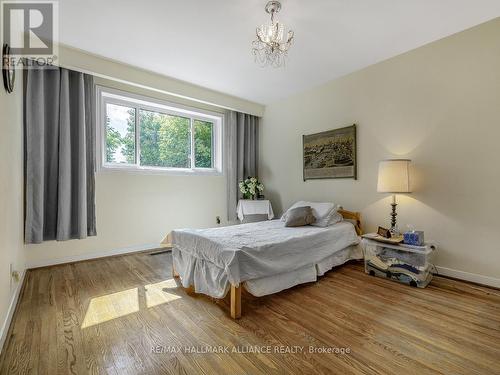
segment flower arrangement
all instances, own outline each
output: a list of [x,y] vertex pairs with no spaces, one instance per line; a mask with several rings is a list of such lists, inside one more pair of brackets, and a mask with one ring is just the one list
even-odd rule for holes
[[258,181],[259,180],[255,177],[248,177],[244,181],[240,181],[239,184],[239,188],[245,199],[255,199],[257,194],[257,193],[261,193],[264,189],[264,185]]

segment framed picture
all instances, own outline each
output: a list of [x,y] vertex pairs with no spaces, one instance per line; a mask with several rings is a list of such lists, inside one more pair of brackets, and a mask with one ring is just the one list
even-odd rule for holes
[[303,177],[304,181],[313,179],[357,178],[357,164],[356,125],[303,136]]

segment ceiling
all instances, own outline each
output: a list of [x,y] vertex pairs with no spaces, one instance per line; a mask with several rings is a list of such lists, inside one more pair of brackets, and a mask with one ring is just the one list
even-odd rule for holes
[[318,85],[372,64],[494,18],[500,16],[500,0],[282,0],[283,7],[277,18],[295,31],[295,39],[285,68],[263,68],[254,62],[251,47],[257,25],[268,22],[268,16],[264,11],[266,0],[92,0],[60,0],[60,41],[67,45],[142,68],[259,103],[266,104]]

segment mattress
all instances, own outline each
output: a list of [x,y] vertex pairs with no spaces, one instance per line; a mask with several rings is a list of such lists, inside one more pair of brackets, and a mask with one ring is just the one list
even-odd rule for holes
[[299,270],[302,274],[305,268],[315,267],[336,253],[353,245],[357,245],[359,241],[353,225],[348,222],[341,222],[325,228],[309,226],[293,228],[285,227],[283,222],[279,220],[268,221],[224,227],[204,229],[186,229],[172,231],[173,257],[174,268],[179,273],[183,287],[193,286],[197,293],[203,293],[216,298],[224,297],[231,284],[238,285],[246,281],[250,288],[261,295],[255,286],[258,279],[280,275]]

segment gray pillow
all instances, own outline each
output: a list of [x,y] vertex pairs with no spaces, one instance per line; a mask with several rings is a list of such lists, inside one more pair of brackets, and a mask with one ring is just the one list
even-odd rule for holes
[[309,225],[317,221],[310,206],[304,206],[302,207],[297,207],[292,209],[288,211],[285,223],[285,227],[295,227]]

